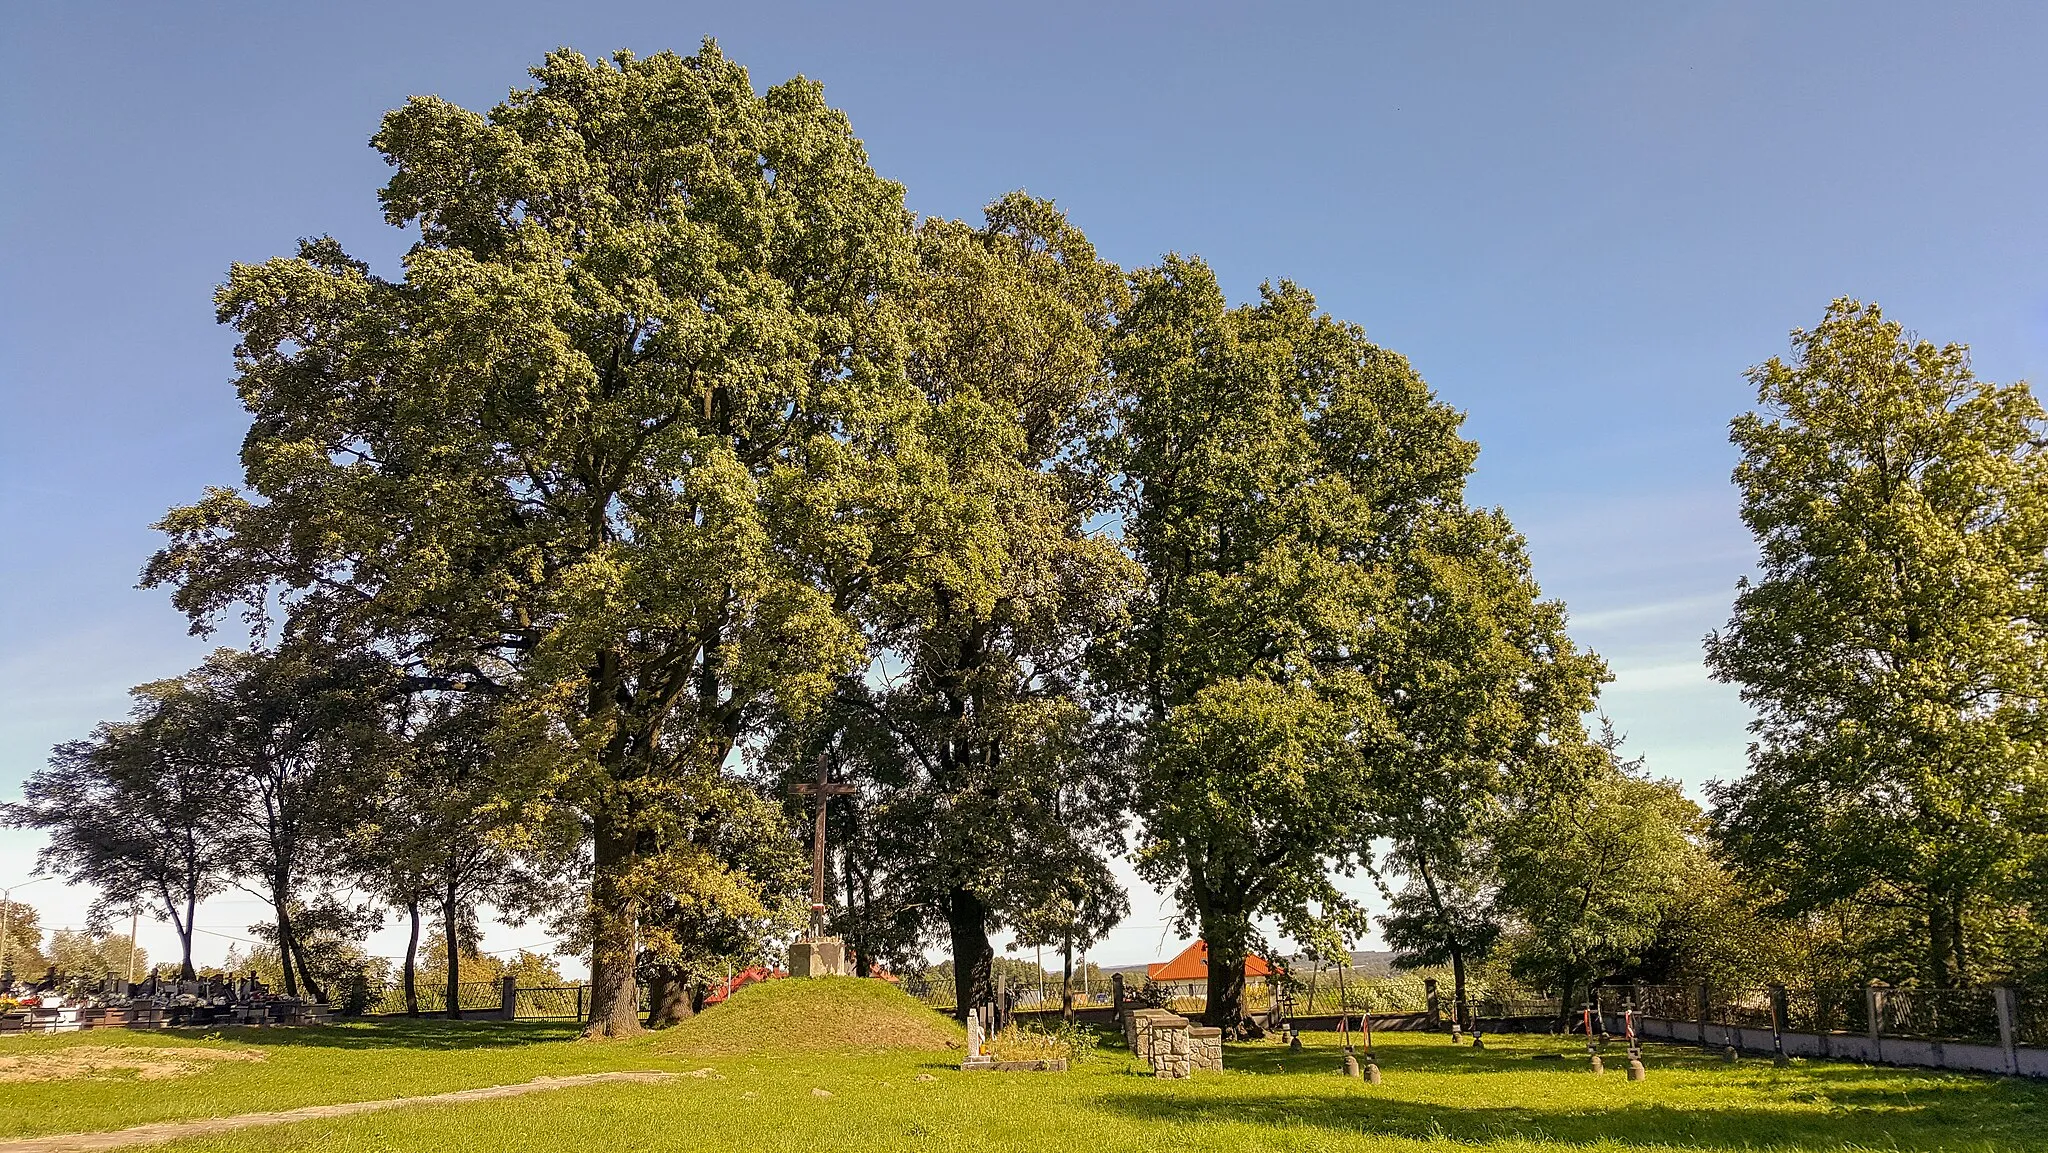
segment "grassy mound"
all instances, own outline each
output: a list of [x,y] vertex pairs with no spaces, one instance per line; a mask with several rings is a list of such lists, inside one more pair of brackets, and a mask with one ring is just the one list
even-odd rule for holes
[[965,1044],[962,1027],[884,981],[852,978],[775,979],[743,987],[727,1000],[661,1034],[657,1048],[680,1054],[780,1053],[902,1049],[938,1050]]

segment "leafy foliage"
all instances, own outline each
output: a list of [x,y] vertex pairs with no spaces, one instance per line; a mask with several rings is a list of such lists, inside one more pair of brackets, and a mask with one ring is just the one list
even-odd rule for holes
[[1773,359],[1751,371],[1760,407],[1732,423],[1744,517],[1761,545],[1760,579],[1740,582],[1734,617],[1707,641],[1708,664],[1718,678],[1738,684],[1756,716],[1749,774],[1714,789],[1717,823],[1734,862],[1793,914],[1848,902],[1880,917],[1908,910],[1920,923],[1921,963],[1881,974],[1945,985],[1973,976],[1973,929],[2014,894],[2038,853],[2045,744],[2038,703],[2048,672],[2039,638],[2048,581],[2048,456],[2043,456],[2044,412],[2024,384],[2001,386],[1975,380],[1963,347],[1910,339],[1876,307],[1838,299],[1816,329],[1793,332],[1794,359]]
[[[1137,276],[1111,353],[1131,396],[1121,424],[1130,497],[1125,540],[1148,574],[1135,625],[1109,663],[1143,718],[1140,874],[1171,891],[1212,950],[1209,1019],[1231,1023],[1256,917],[1273,916],[1298,940],[1317,936],[1317,920],[1345,935],[1363,934],[1362,916],[1328,879],[1363,862],[1375,835],[1406,836],[1410,856],[1437,854],[1471,829],[1474,819],[1456,793],[1473,777],[1483,786],[1575,728],[1601,670],[1564,640],[1560,607],[1538,602],[1519,542],[1500,515],[1467,511],[1461,492],[1477,448],[1457,435],[1459,416],[1436,400],[1404,359],[1367,341],[1360,329],[1317,313],[1312,296],[1292,284],[1265,287],[1258,302],[1230,310],[1208,268],[1176,256]],[[1424,820],[1448,807],[1449,821]]]
[[[899,285],[913,264],[901,187],[875,176],[842,115],[802,78],[756,94],[745,72],[709,43],[697,54],[592,61],[562,50],[534,70],[535,82],[484,116],[425,96],[390,114],[373,142],[395,169],[381,196],[389,223],[420,229],[400,281],[381,279],[328,238],[305,242],[297,256],[236,268],[219,296],[220,316],[239,330],[240,392],[253,420],[243,453],[245,490],[217,489],[162,522],[171,540],[146,571],[202,629],[237,604],[259,621],[272,603],[290,606],[298,629],[381,638],[434,678],[506,696],[510,741],[550,793],[589,821],[596,858],[586,928],[595,952],[595,1032],[632,1032],[637,910],[674,871],[643,868],[648,852],[690,840],[738,737],[771,706],[802,714],[863,652],[849,609],[874,583],[871,560],[894,530],[888,492],[918,454],[901,415],[918,400],[904,381]],[[712,868],[705,883],[747,889],[750,878]]]
[[791,730],[783,756],[792,777],[808,777],[814,752],[825,745],[863,794],[840,809],[849,912],[840,920],[861,959],[903,963],[936,937],[949,943],[962,1006],[989,995],[990,930],[1007,924],[1029,942],[1089,945],[1121,917],[1128,905],[1102,859],[1120,840],[1119,760],[1087,695],[1083,657],[1091,644],[1120,627],[1137,573],[1113,542],[1089,530],[1107,500],[1103,470],[1087,449],[1107,426],[1112,397],[1101,345],[1122,293],[1121,275],[1053,205],[1018,193],[988,205],[982,226],[930,219],[918,226],[908,377],[925,399],[916,420],[931,451],[916,479],[919,532],[863,615],[879,657],[876,677],[845,682],[819,726]]
[[1600,756],[1593,770],[1572,788],[1540,794],[1518,809],[1502,825],[1494,840],[1501,887],[1495,903],[1519,925],[1512,949],[1515,977],[1564,991],[1568,999],[1586,980],[1622,972],[1656,941],[1661,924],[1684,897],[1684,885],[1704,858],[1705,818],[1675,782],[1654,780],[1642,774],[1640,761],[1622,762],[1617,755],[1619,739],[1610,728],[1596,747]]
[[98,925],[145,903],[172,923],[181,943],[181,977],[193,979],[192,940],[198,903],[221,888],[240,857],[222,819],[237,781],[227,764],[215,758],[217,734],[209,727],[220,719],[183,680],[168,680],[137,687],[130,721],[101,724],[88,739],[59,744],[46,765],[23,783],[23,801],[0,808],[0,820],[17,827],[41,829],[48,838],[38,857],[39,865],[96,892],[88,918]]

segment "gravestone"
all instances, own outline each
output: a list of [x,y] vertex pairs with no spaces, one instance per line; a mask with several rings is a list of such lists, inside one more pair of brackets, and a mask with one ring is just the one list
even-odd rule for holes
[[973,1007],[966,1015],[967,1043],[967,1055],[960,1066],[963,1071],[985,1071],[994,1069],[997,1063],[994,1057],[985,1051],[992,1014],[991,1006],[984,1004]]

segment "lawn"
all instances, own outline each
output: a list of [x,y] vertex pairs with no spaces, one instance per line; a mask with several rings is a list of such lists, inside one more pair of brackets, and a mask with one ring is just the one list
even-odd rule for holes
[[821,1150],[1340,1150],[1355,1153],[1462,1146],[1508,1151],[1619,1149],[2005,1150],[2048,1147],[2048,1084],[1804,1061],[1779,1070],[1763,1059],[1730,1064],[1680,1046],[1648,1049],[1649,1081],[1628,1083],[1615,1050],[1605,1077],[1586,1073],[1584,1059],[1538,1060],[1573,1048],[1550,1038],[1491,1037],[1483,1053],[1428,1035],[1383,1035],[1378,1052],[1386,1083],[1373,1087],[1341,1078],[1335,1038],[1314,1038],[1304,1053],[1262,1043],[1228,1048],[1229,1072],[1174,1084],[1152,1080],[1122,1048],[1109,1047],[1068,1074],[960,1074],[957,1050],[834,1047],[821,1051],[742,1051],[714,1010],[699,1029],[619,1043],[580,1043],[567,1025],[397,1022],[314,1029],[224,1030],[215,1038],[91,1033],[0,1042],[0,1056],[94,1045],[199,1046],[258,1052],[264,1060],[216,1060],[185,1076],[146,1081],[129,1074],[0,1084],[0,1133],[12,1137],[503,1084],[545,1075],[616,1070],[717,1071],[668,1083],[591,1085],[496,1101],[424,1106],[268,1128],[151,1147],[169,1150]]

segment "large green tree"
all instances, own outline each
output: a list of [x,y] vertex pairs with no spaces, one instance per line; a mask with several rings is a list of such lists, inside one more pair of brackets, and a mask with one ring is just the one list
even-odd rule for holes
[[1566,633],[1564,605],[1542,599],[1521,540],[1502,514],[1446,507],[1413,548],[1398,554],[1406,618],[1401,660],[1381,667],[1379,685],[1404,738],[1371,762],[1378,828],[1393,844],[1382,868],[1405,879],[1381,925],[1406,964],[1451,965],[1457,1013],[1467,1016],[1467,964],[1484,958],[1501,931],[1490,902],[1498,881],[1490,867],[1488,842],[1505,811],[1537,791],[1570,790],[1589,764],[1582,718],[1607,672],[1597,657],[1577,649]]
[[1257,302],[1230,309],[1206,265],[1177,257],[1133,277],[1134,293],[1111,348],[1115,371],[1130,395],[1121,422],[1130,495],[1124,535],[1148,579],[1126,642],[1108,662],[1143,725],[1137,805],[1143,822],[1140,873],[1169,891],[1209,947],[1208,1020],[1234,1025],[1257,920],[1271,915],[1298,937],[1317,919],[1359,920],[1329,874],[1358,866],[1383,824],[1375,781],[1406,743],[1402,715],[1423,706],[1412,687],[1426,684],[1427,598],[1473,556],[1472,529],[1492,522],[1464,510],[1461,489],[1477,449],[1457,435],[1459,414],[1437,401],[1404,359],[1369,342],[1358,328],[1318,313],[1310,294],[1290,284],[1266,288]]
[[636,1032],[638,910],[665,885],[748,885],[708,856],[693,876],[640,864],[692,835],[740,737],[771,705],[798,714],[864,651],[850,611],[866,592],[874,556],[890,551],[890,511],[920,506],[898,480],[916,462],[918,394],[903,381],[899,285],[914,265],[901,187],[875,175],[844,117],[801,77],[758,94],[744,71],[707,42],[700,53],[593,61],[561,50],[532,71],[536,82],[484,115],[424,96],[389,114],[372,142],[395,170],[381,197],[389,223],[419,228],[400,280],[376,275],[329,238],[305,242],[297,256],[235,267],[219,298],[220,318],[238,329],[239,392],[253,419],[243,448],[244,484],[172,512],[162,524],[172,540],[146,571],[203,628],[237,604],[257,613],[280,597],[310,629],[382,637],[429,676],[505,694],[513,741],[555,797],[585,816],[595,854],[586,928],[593,953],[593,1034]]
[[1984,973],[1972,951],[1973,925],[2037,853],[2046,759],[2041,704],[2048,680],[2048,455],[2042,451],[2048,420],[2025,384],[1997,385],[1975,379],[1964,347],[1911,339],[1876,307],[1838,299],[1815,329],[1794,331],[1792,359],[1774,358],[1751,371],[1759,408],[1732,422],[1743,517],[1761,546],[1759,577],[1742,581],[1729,625],[1706,640],[1707,663],[1717,678],[1737,684],[1756,715],[1748,775],[1714,788],[1718,828],[1736,865],[1792,913],[1848,902],[1882,913],[1909,909],[1919,923],[1924,960],[1914,976],[1941,987]]
[[[880,655],[874,676],[845,684],[823,727],[836,759],[863,790],[835,827],[849,864],[845,926],[856,945],[900,963],[934,937],[949,947],[962,1010],[989,997],[993,928],[1085,909],[1068,925],[1096,933],[1121,915],[1125,899],[1102,861],[1120,835],[1119,761],[1089,699],[1083,659],[1091,644],[1121,627],[1136,568],[1093,523],[1109,502],[1103,470],[1091,451],[1114,410],[1102,344],[1123,293],[1122,275],[1052,203],[1016,193],[989,204],[979,225],[932,218],[919,226],[909,376],[924,398],[929,453],[919,517],[932,527],[869,601],[864,617]],[[791,775],[810,776],[815,741],[798,744]]]

